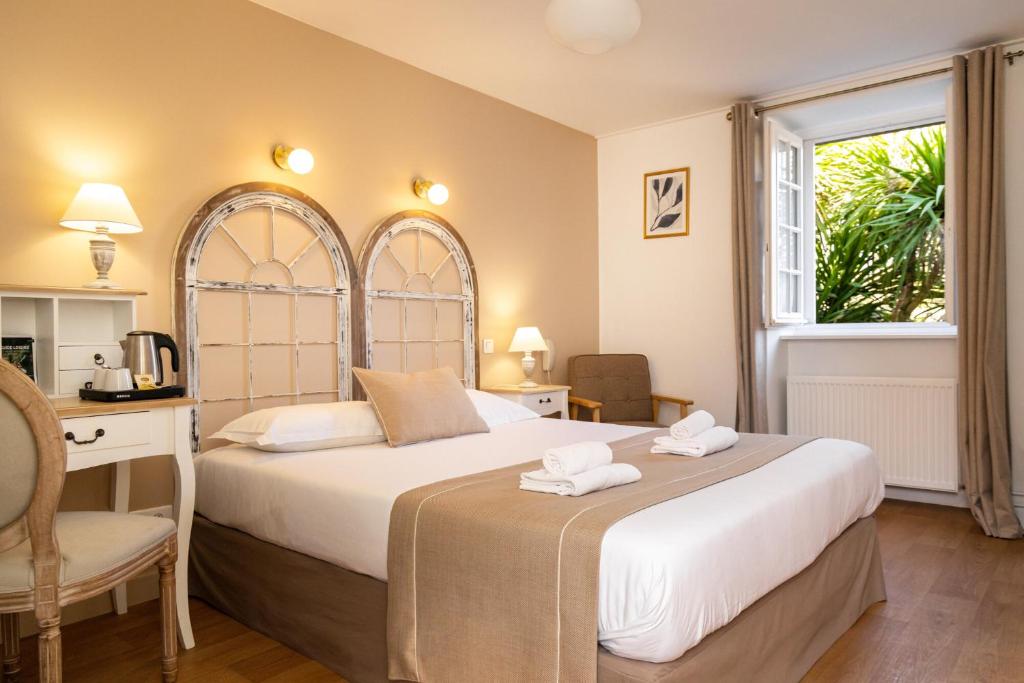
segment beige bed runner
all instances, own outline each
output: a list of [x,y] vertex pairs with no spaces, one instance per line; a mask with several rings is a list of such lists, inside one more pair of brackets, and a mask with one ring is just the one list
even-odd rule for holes
[[394,680],[437,682],[501,680],[582,682],[596,680],[598,575],[602,539],[607,529],[620,519],[651,506],[759,468],[813,439],[805,437],[743,434],[735,447],[703,458],[649,454],[653,438],[666,432],[661,429],[612,443],[615,460],[636,465],[644,475],[641,481],[575,498],[518,490],[520,472],[537,465],[528,463],[439,482],[409,491],[398,498],[391,514],[389,538],[388,636],[389,676]]

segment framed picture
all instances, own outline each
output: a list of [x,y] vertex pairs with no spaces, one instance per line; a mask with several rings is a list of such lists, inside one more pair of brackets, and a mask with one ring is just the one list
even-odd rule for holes
[[689,183],[690,171],[689,167],[644,173],[644,220],[643,235],[644,239],[678,236],[685,236],[689,234]]

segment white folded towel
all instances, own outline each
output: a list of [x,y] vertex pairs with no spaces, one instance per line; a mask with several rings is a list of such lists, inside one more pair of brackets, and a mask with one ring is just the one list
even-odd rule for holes
[[671,437],[678,440],[690,439],[715,426],[715,418],[708,412],[704,410],[699,410],[678,421],[671,425],[670,430]]
[[544,468],[550,473],[561,476],[572,476],[602,466],[612,464],[613,454],[607,443],[594,441],[586,441],[546,450],[543,457]]
[[665,453],[699,457],[729,448],[738,442],[739,436],[733,429],[722,426],[715,426],[690,439],[681,440],[670,437],[656,437],[651,453]]
[[552,493],[564,496],[579,496],[616,486],[632,483],[641,479],[641,473],[635,466],[625,463],[617,463],[598,467],[570,476],[558,476],[544,469],[521,473],[520,489],[544,493]]

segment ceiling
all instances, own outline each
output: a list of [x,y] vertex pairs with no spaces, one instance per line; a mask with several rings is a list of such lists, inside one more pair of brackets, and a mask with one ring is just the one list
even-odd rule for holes
[[580,55],[555,43],[546,33],[543,16],[548,0],[369,0],[253,0],[259,4],[422,69],[588,133],[600,135],[726,106],[737,99],[760,96],[888,65],[1024,36],[1024,3],[1020,0],[687,0],[639,0],[644,18],[637,36],[624,46],[603,55]]

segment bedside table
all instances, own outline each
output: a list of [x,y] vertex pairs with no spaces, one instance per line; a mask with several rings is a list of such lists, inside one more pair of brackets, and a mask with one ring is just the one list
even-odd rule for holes
[[[188,561],[190,534],[193,518],[195,490],[195,477],[192,459],[190,428],[194,399],[187,397],[120,402],[96,402],[71,397],[51,399],[65,433],[67,453],[67,471],[74,471],[113,463],[112,506],[115,512],[128,512],[130,485],[130,460],[160,455],[172,455],[175,486],[173,517],[177,527],[178,555],[175,568],[177,619],[180,642],[184,649],[192,648],[194,644],[188,605]],[[126,587],[124,583],[114,590],[113,600],[116,614],[124,614],[127,610]]]
[[543,416],[558,412],[562,419],[569,419],[568,402],[568,393],[571,387],[566,385],[540,385],[530,388],[524,388],[514,384],[499,385],[483,388],[486,392],[498,395],[508,400],[518,403]]

